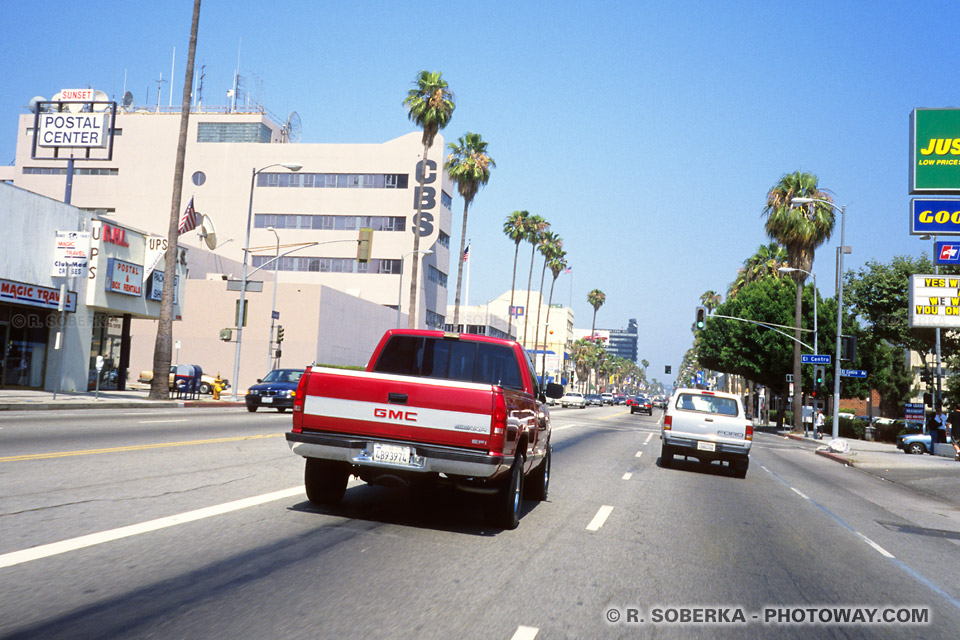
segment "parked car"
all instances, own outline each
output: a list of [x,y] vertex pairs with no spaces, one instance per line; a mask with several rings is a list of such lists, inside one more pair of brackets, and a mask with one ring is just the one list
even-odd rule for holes
[[616,394],[615,397],[615,404],[618,405],[623,405],[625,404],[627,399],[626,395],[622,394]]
[[652,416],[653,407],[651,399],[641,396],[636,396],[627,402],[629,403],[631,414],[638,413],[645,413]]
[[270,408],[276,408],[279,412],[283,412],[292,407],[295,399],[297,386],[304,371],[303,369],[276,369],[271,371],[263,379],[258,379],[258,384],[252,385],[245,396],[245,403],[248,411],[255,412],[259,407]]
[[611,393],[602,393],[601,396],[604,405],[611,405],[615,404],[615,396]]
[[897,436],[897,447],[908,454],[916,454],[933,453],[932,439],[930,434],[918,433],[910,433]]
[[595,406],[603,406],[604,402],[600,394],[585,394],[585,398],[588,405]]
[[560,405],[565,408],[569,406],[573,406],[582,408],[586,408],[586,399],[582,393],[572,391],[567,393],[560,398]]
[[[212,394],[216,377],[203,373],[201,376],[201,384],[199,390],[201,394]],[[145,384],[151,383],[153,378],[153,374],[152,370],[144,370],[139,373],[138,382]],[[176,365],[170,365],[169,384],[171,391],[174,387],[174,383],[176,374]],[[225,379],[221,379],[221,389],[225,390],[230,388],[229,380]]]

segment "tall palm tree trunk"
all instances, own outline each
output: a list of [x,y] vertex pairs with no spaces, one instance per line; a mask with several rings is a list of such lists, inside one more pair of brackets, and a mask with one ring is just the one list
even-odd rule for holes
[[511,292],[510,303],[508,311],[508,330],[507,334],[508,339],[511,337],[513,314],[515,291],[515,282],[518,258],[519,242],[515,243],[515,253],[513,265],[513,271],[511,285]]
[[526,300],[524,314],[524,330],[523,345],[525,349],[529,340],[527,338],[530,298],[530,291],[532,284],[532,276],[535,259],[536,243],[534,243],[531,253],[531,260],[528,278],[528,283]]
[[464,261],[463,256],[465,248],[467,224],[467,220],[469,201],[465,200],[464,205],[461,239],[458,267],[457,283],[456,288],[454,317],[453,321],[454,331],[458,331],[457,327],[459,323],[459,315],[463,269]]
[[[549,323],[551,307],[554,287],[557,278],[555,276],[552,281],[551,286],[550,292],[548,300],[548,305],[546,318],[545,322],[548,327]],[[546,358],[544,353],[541,375],[541,380],[545,382],[546,380]],[[547,338],[545,333],[545,343]]]
[[[181,118],[176,156],[171,209],[168,225],[168,247],[165,255],[164,272],[165,282],[174,283],[178,253],[179,223],[185,156],[190,110],[190,104],[201,0],[195,0],[193,13],[181,110]],[[149,395],[150,399],[161,399],[165,400],[169,398],[169,382],[168,373],[171,361],[174,286],[165,286],[161,296],[161,305],[153,359],[153,374]],[[238,381],[234,379],[233,384],[237,385]]]
[[412,255],[411,276],[408,312],[408,328],[412,329],[416,328],[418,279],[419,275],[419,254],[421,221],[423,197],[423,191],[425,184],[425,176],[427,169],[427,157],[429,146],[425,141],[424,143],[421,170],[418,183],[417,212],[414,224],[414,242]]
[[795,312],[795,333],[793,367],[794,389],[792,408],[793,412],[793,432],[799,432],[802,428],[802,382],[801,359],[800,329],[802,306],[802,283],[798,281],[797,286]]
[[[534,331],[535,332],[534,339],[534,362],[535,362],[538,345],[539,335],[540,315],[542,306],[542,294],[545,277],[545,273],[547,265],[547,260],[545,256],[544,259],[541,276],[541,280],[539,292],[539,301],[537,313],[537,318]],[[545,360],[546,344],[546,335],[545,333],[544,350],[544,358]]]

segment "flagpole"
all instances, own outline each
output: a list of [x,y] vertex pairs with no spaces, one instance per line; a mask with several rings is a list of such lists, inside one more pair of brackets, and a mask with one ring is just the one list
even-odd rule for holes
[[468,240],[467,249],[466,281],[464,289],[464,298],[463,305],[464,307],[469,306],[468,299],[469,301],[470,265],[471,262],[470,257],[470,240]]

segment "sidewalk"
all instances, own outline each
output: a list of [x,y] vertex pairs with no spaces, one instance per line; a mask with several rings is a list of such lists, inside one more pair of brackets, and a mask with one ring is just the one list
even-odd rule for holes
[[235,402],[231,401],[229,392],[225,393],[219,401],[213,400],[211,396],[200,395],[198,400],[187,400],[174,398],[164,401],[150,400],[148,388],[119,391],[81,392],[57,393],[55,400],[52,392],[35,390],[0,389],[0,412],[7,411],[74,409],[106,409],[162,407],[167,408],[190,407],[230,407],[245,406],[242,398]]

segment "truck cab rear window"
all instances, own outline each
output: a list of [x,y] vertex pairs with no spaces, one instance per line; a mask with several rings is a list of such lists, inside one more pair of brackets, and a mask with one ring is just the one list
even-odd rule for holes
[[488,384],[514,389],[524,389],[517,357],[509,347],[477,342],[417,336],[398,336],[391,337],[380,354],[374,367],[375,372]]
[[680,394],[676,403],[676,408],[683,410],[696,411],[737,417],[738,411],[736,400],[729,398],[696,394]]

